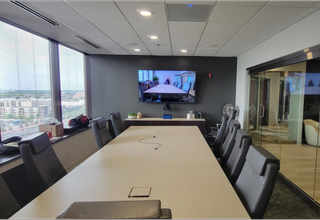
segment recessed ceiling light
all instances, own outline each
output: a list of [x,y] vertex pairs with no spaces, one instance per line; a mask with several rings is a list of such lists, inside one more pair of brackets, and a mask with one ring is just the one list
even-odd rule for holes
[[187,51],[188,50],[182,49],[181,52],[186,53]]
[[160,37],[156,36],[153,35],[148,37],[152,38],[150,39],[158,39]]
[[153,13],[152,12],[144,10],[141,10],[140,13],[141,15],[145,16],[149,16]]
[[140,49],[134,49],[134,51],[139,52],[140,52]]

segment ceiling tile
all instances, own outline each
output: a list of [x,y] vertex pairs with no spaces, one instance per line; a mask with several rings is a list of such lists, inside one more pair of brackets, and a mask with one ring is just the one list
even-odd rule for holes
[[227,5],[217,5],[215,8],[213,13],[209,21],[210,23],[214,22],[215,23],[240,23],[244,24],[254,16],[261,8],[261,6],[247,6]]
[[66,0],[67,3],[79,13],[84,17],[89,20],[94,20],[92,21],[99,20],[103,20],[105,21],[110,19],[115,20],[125,20],[124,16],[122,14],[119,10],[117,6],[112,2],[96,1],[86,1],[82,2]]
[[202,33],[201,32],[199,33],[192,33],[186,34],[176,33],[172,32],[170,36],[171,36],[171,40],[174,41],[191,41],[198,42],[200,38]]
[[319,1],[271,1],[266,5],[269,6],[286,7],[299,7],[310,8],[320,3]]
[[171,48],[172,47],[161,47],[157,48],[153,47],[155,48],[149,48],[150,52],[153,54],[163,54],[165,53],[170,54],[172,53]]
[[156,34],[161,32],[164,33],[168,33],[168,27],[167,22],[161,21],[130,21],[130,23],[134,29],[137,33],[142,32],[148,32],[151,34]]
[[[144,43],[147,43],[148,42],[156,44],[157,43],[161,43],[170,41],[169,34],[167,33],[159,33],[155,34],[151,33],[150,35],[150,32],[146,33],[140,32],[142,33],[138,33],[139,36]],[[148,36],[153,35],[159,36],[158,37],[158,39],[152,39]]]
[[221,52],[226,51],[233,51],[235,53],[239,53],[243,50],[250,46],[253,43],[246,43],[244,42],[240,44],[237,42],[228,42],[223,48],[222,47],[218,53],[221,51]]
[[187,4],[202,5],[212,5],[216,4],[216,1],[196,1],[198,0],[191,1],[187,1],[182,0],[178,1],[166,1],[167,4]]
[[189,42],[179,41],[175,42],[177,41],[172,41],[172,47],[175,48],[180,49],[178,50],[183,49],[187,49],[187,50],[196,48],[196,47],[198,43],[196,42]]
[[173,55],[176,56],[193,56],[194,52],[194,49],[192,52],[182,53],[178,51],[173,52]]
[[235,42],[239,44],[246,43],[254,44],[256,42],[264,37],[266,35],[252,34],[238,34],[229,41],[231,42]]
[[213,35],[209,33],[205,33],[202,37],[200,41],[200,43],[209,44],[216,44],[220,46],[224,45],[232,36],[227,36]]
[[[198,45],[197,50],[200,49],[217,50],[221,48],[222,45],[223,47],[222,43],[221,45],[215,44],[210,43],[210,44],[202,42],[201,41]],[[216,47],[213,47],[213,45],[216,45]]]
[[93,41],[100,45],[104,47],[117,47],[121,48],[118,44],[113,41],[104,39],[92,39]]
[[249,35],[251,34],[255,35],[257,34],[266,35],[271,32],[282,26],[283,25],[279,22],[280,23],[259,23],[249,22],[248,24],[243,27],[244,28],[240,30],[238,34],[245,34]]
[[198,56],[212,56],[219,50],[217,49],[208,49],[198,48],[197,50],[196,48],[195,55]]
[[158,47],[157,44],[161,44],[158,46],[163,47],[170,47],[171,49],[171,45],[170,41],[166,41],[168,42],[144,42],[145,45],[149,48],[154,48]]
[[233,35],[243,27],[243,24],[241,23],[208,23],[205,30],[205,33],[209,33],[213,35],[224,36],[231,36]]
[[264,7],[252,20],[251,22],[258,23],[276,23],[283,24],[288,22],[292,19],[293,19],[309,9],[305,8],[296,8],[276,7]]
[[175,33],[187,33],[185,34],[192,33],[202,33],[206,24],[206,22],[171,22],[170,20],[169,25],[170,32]]
[[[116,2],[116,3],[124,15],[128,20],[129,22],[134,21],[166,21],[166,13],[164,3],[159,3],[141,2],[137,3],[131,2]],[[152,15],[147,17],[145,16],[140,15],[139,10],[147,10],[152,12]]]
[[318,10],[320,9],[318,8],[312,8],[308,10],[296,17],[288,22],[288,24],[293,24],[306,17]]
[[268,2],[266,1],[219,1],[218,0],[217,5],[228,5],[245,6],[262,6],[266,4]]

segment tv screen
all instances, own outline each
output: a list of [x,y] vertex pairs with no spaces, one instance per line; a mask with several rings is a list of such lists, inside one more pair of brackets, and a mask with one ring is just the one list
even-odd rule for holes
[[160,70],[138,70],[139,102],[150,102],[183,103],[195,103],[196,77],[196,72],[192,71]]

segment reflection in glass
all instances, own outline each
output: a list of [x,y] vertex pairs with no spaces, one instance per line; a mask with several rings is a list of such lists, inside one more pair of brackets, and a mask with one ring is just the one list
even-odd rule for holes
[[[306,141],[306,132],[304,120],[312,120],[316,123],[312,127],[318,131],[319,123],[320,81],[320,60],[310,60],[305,62],[278,68],[268,70],[251,77],[250,84],[249,107],[248,117],[249,121],[249,129],[253,138],[253,143],[261,145],[280,159],[281,163],[280,172],[311,197],[320,202],[320,186],[319,181],[320,175],[319,166],[318,150],[317,141],[319,136],[314,134],[314,144],[311,144]],[[264,106],[264,112],[263,119],[259,108],[259,104]],[[258,114],[253,114],[256,109]]]

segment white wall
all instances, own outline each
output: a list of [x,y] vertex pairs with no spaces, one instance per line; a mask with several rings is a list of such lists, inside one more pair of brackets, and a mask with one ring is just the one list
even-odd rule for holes
[[320,16],[320,11],[316,11],[316,12],[296,23],[248,51],[238,57],[236,91],[236,104],[240,110],[238,119],[245,129],[247,126],[247,119],[248,111],[247,102],[249,83],[247,72],[247,68],[272,60],[316,45],[320,44],[320,30],[319,26]]

